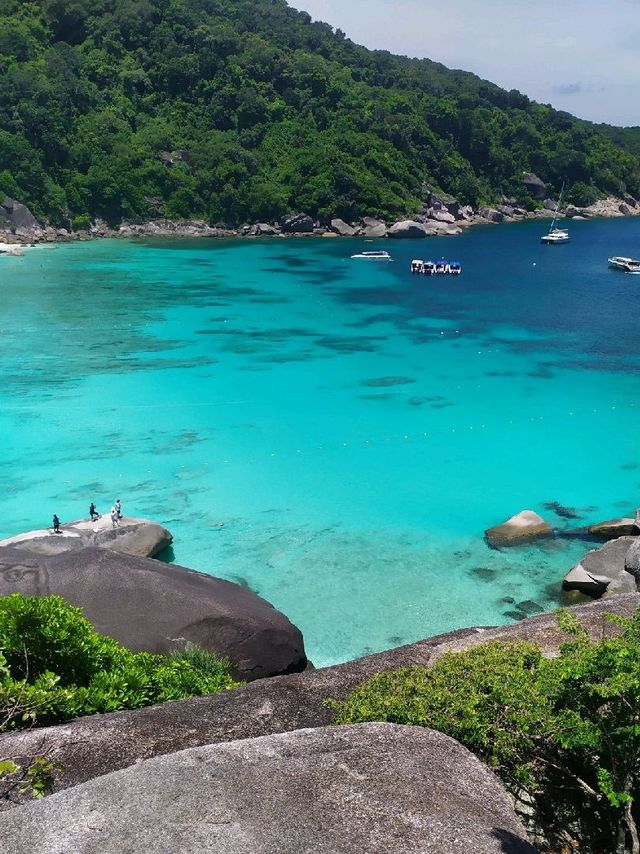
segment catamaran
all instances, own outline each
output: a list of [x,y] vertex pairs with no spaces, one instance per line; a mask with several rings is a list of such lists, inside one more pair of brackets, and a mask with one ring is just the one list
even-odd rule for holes
[[568,229],[564,228],[557,228],[555,225],[559,210],[561,205],[564,188],[564,184],[563,182],[560,195],[557,203],[555,212],[550,227],[549,232],[541,237],[541,242],[545,244],[559,244],[569,242],[570,238]]

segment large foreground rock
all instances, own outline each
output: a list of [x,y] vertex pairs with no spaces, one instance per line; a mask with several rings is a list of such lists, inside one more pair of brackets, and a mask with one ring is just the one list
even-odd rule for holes
[[567,590],[578,590],[589,595],[596,597],[612,593],[635,592],[636,584],[633,574],[626,570],[626,558],[630,548],[637,538],[626,536],[608,542],[599,548],[590,551],[568,572],[563,581],[563,588]]
[[[56,774],[55,789],[59,791],[112,771],[132,765],[140,760],[190,747],[332,724],[335,715],[326,702],[327,698],[343,699],[359,684],[378,672],[414,665],[428,666],[449,651],[459,651],[490,640],[514,641],[525,640],[538,644],[545,655],[554,655],[568,636],[559,630],[555,614],[542,614],[511,625],[491,629],[481,628],[464,629],[332,667],[253,682],[239,689],[132,711],[86,717],[62,725],[0,736],[0,755],[21,762],[27,757],[44,754],[61,762],[62,770]],[[632,593],[571,608],[595,640],[620,630],[603,618],[607,611],[630,617],[640,605],[640,594]],[[0,809],[12,805],[0,798]]]
[[104,514],[94,522],[86,520],[78,520],[61,526],[62,533],[55,535],[51,529],[42,529],[28,532],[0,541],[0,547],[10,547],[47,555],[52,555],[70,551],[75,551],[88,547],[97,547],[136,556],[151,557],[159,554],[171,544],[173,540],[171,533],[161,525],[148,520],[130,517],[122,517],[118,527],[113,529],[109,514]]
[[207,851],[219,854],[299,854],[316,851],[325,854],[447,852],[464,851],[479,854],[534,851],[497,778],[469,752],[448,736],[420,728],[371,723],[352,726],[317,729],[194,748],[152,760],[94,780],[76,788],[0,816],[0,834],[5,854],[57,854],[71,852],[186,854]]
[[550,534],[552,529],[541,516],[530,510],[523,510],[503,523],[486,530],[485,535],[490,545],[497,547],[518,544]]
[[221,579],[156,560],[125,555],[98,548],[89,548],[49,557],[6,548],[0,550],[0,595],[18,592],[28,595],[59,594],[69,602],[82,608],[97,630],[115,638],[129,649],[165,653],[192,643],[229,657],[235,678],[250,680],[303,670],[307,664],[301,633],[285,616],[248,589]]

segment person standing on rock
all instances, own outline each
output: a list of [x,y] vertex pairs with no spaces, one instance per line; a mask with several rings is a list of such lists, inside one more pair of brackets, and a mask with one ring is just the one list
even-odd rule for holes
[[53,532],[58,534],[62,533],[60,527],[60,521],[58,516],[54,512],[53,517]]
[[116,499],[114,506],[115,509],[117,513],[117,518],[120,519],[122,518],[121,507],[121,503],[119,499]]
[[119,520],[118,512],[115,506],[110,510],[110,516],[112,523],[113,528],[119,527],[119,523],[118,518]]
[[100,514],[98,512],[94,503],[95,502],[91,502],[90,505],[89,509],[90,519],[92,522],[100,518]]

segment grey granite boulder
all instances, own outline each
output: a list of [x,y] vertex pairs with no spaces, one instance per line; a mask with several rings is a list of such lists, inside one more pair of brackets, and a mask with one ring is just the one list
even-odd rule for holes
[[273,225],[268,223],[256,223],[256,232],[258,235],[269,236],[274,236],[279,233],[279,229]]
[[550,534],[552,529],[541,516],[530,510],[523,510],[499,525],[490,528],[485,531],[485,536],[490,545],[496,547],[519,544]]
[[480,207],[478,210],[478,216],[485,220],[489,222],[493,222],[498,223],[504,221],[504,214],[499,210],[487,207]]
[[405,220],[394,223],[387,231],[388,237],[395,238],[426,238],[427,232],[423,224],[412,220]]
[[387,236],[387,229],[386,225],[383,221],[370,217],[364,217],[362,221],[363,227],[362,232],[365,237],[375,238]]
[[39,227],[36,219],[27,207],[9,196],[5,196],[3,201],[0,204],[0,224],[4,224],[13,229],[27,230],[32,230]]
[[589,526],[587,530],[590,535],[606,540],[613,539],[638,533],[635,517],[623,517],[616,519],[605,521]]
[[[0,735],[0,755],[22,763],[25,757],[44,754],[61,762],[62,770],[55,775],[55,790],[59,791],[148,758],[196,746],[332,724],[334,712],[326,703],[327,698],[345,699],[353,689],[376,673],[414,665],[429,666],[447,652],[460,651],[491,640],[526,641],[537,644],[545,655],[553,656],[568,636],[560,630],[555,614],[545,613],[503,627],[462,629],[335,666],[253,682],[236,690],[129,711],[84,717],[58,726]],[[571,609],[594,640],[619,632],[618,627],[602,618],[609,611],[629,618],[640,606],[640,593],[631,593],[578,606]],[[14,791],[9,799],[0,798],[0,810],[11,807],[21,797]]]
[[67,852],[187,854],[209,851],[218,854],[353,854],[358,851],[379,854],[407,854],[464,851],[475,854],[535,853],[496,775],[453,739],[426,729],[377,723],[315,729],[198,747],[154,759],[96,779],[68,791],[0,815],[0,829],[4,854],[56,854]]
[[529,173],[525,172],[522,179],[526,189],[532,198],[542,200],[545,198],[546,192],[546,185],[538,176],[533,173]]
[[308,214],[297,214],[284,217],[279,221],[283,232],[288,233],[312,233],[315,226],[313,219]]
[[633,575],[625,569],[626,557],[630,547],[636,539],[632,537],[621,537],[607,543],[599,548],[590,551],[568,572],[563,581],[563,589],[568,590],[577,590],[595,597],[608,593],[636,592],[636,585]]
[[52,556],[46,556],[4,547],[0,552],[0,595],[18,592],[28,595],[58,594],[72,604],[80,606],[97,630],[114,638],[131,650],[165,653],[192,643],[229,657],[235,677],[246,681],[303,670],[307,665],[301,633],[282,613],[248,589],[215,577],[155,560],[125,555],[101,548],[88,548]]
[[632,574],[638,583],[640,584],[640,538],[635,537],[628,549],[625,556],[625,568],[628,573]]
[[333,218],[330,223],[332,231],[341,236],[353,236],[357,233],[357,229],[349,225],[341,219],[337,218]]
[[147,557],[152,557],[160,553],[172,543],[173,537],[167,529],[158,524],[148,520],[131,517],[121,517],[118,528],[113,528],[109,513],[104,513],[97,521],[80,520],[62,525],[60,534],[53,533],[52,529],[35,530],[0,541],[0,547],[10,547],[50,555],[73,551],[92,546],[108,549],[126,554]]

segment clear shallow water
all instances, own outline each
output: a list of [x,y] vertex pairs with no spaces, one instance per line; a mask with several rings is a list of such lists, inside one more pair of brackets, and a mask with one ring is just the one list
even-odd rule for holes
[[[349,260],[365,243],[356,240],[106,241],[36,249],[21,258],[0,258],[0,339],[3,367],[0,383],[0,470],[5,491],[0,537],[49,524],[54,511],[64,520],[85,515],[90,499],[104,512],[120,496],[125,514],[153,517],[173,530],[175,562],[248,585],[280,608],[303,630],[309,656],[319,666],[461,626],[509,622],[521,601],[548,608],[558,601],[558,581],[588,546],[569,539],[500,553],[485,546],[483,530],[527,506],[562,528],[569,523],[543,507],[550,500],[578,509],[584,523],[628,512],[640,504],[640,278],[607,270],[608,255],[639,255],[640,221],[572,222],[572,244],[547,247],[538,243],[544,222],[473,230],[457,238],[370,244],[391,249],[394,263]],[[460,278],[412,278],[407,271],[411,257],[458,258],[465,266]]]

